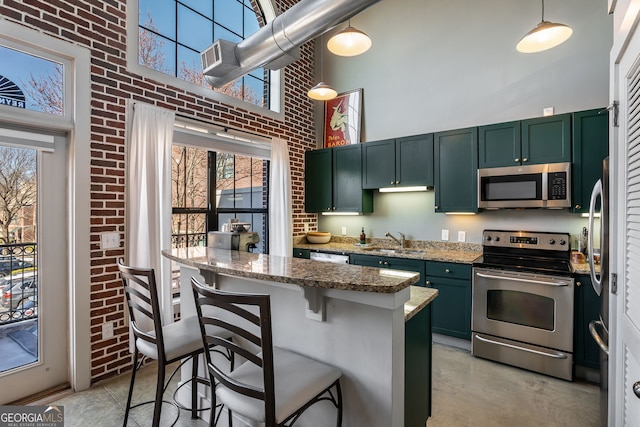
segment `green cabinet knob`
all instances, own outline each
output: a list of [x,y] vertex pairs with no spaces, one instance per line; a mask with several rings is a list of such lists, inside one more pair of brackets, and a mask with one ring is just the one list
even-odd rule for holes
[[515,158],[514,161],[516,162],[520,162],[520,158]]
[[523,158],[523,162],[528,162],[528,158]]
[[449,269],[445,269],[445,273],[450,273],[451,271]]

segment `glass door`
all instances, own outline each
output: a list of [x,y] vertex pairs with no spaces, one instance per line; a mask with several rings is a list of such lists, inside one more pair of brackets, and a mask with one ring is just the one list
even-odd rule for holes
[[67,383],[69,379],[67,317],[68,307],[66,227],[65,213],[66,201],[66,137],[12,129],[0,126],[0,293],[0,397],[0,404],[6,404]]

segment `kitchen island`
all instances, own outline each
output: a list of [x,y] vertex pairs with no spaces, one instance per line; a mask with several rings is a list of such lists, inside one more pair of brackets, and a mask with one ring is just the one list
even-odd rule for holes
[[[200,247],[162,251],[165,256],[179,263],[181,267],[181,316],[188,316],[195,313],[190,277],[199,276],[209,285],[233,291],[267,293],[271,295],[274,344],[336,366],[344,373],[341,380],[344,402],[343,426],[405,426],[405,414],[423,413],[426,419],[430,405],[430,303],[437,294],[436,290],[411,287],[419,279],[416,273],[358,266],[321,263],[309,260]],[[335,425],[335,408],[323,402],[309,409],[296,425],[304,426]],[[407,372],[413,376],[425,379],[418,384],[405,381],[405,363],[415,364],[419,366],[406,366]],[[406,335],[422,342],[407,347]],[[189,378],[190,367],[184,367],[183,378]],[[209,401],[208,390],[202,389],[203,400]],[[187,396],[190,392],[186,385],[181,391]],[[411,322],[412,327],[405,330],[405,321]],[[416,337],[415,330],[422,331]],[[405,391],[407,384],[412,389]]]

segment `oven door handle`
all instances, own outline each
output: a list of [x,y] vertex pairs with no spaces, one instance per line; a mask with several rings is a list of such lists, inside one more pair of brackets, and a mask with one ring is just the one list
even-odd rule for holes
[[511,344],[496,341],[489,339],[483,337],[476,333],[475,336],[478,340],[488,343],[496,345],[503,346],[532,353],[543,356],[558,359],[566,359],[567,355],[563,353],[555,352],[545,352],[537,350],[527,348]]
[[492,275],[484,273],[476,272],[476,275],[480,277],[492,279],[503,279],[522,282],[540,284],[552,286],[557,286],[559,287],[564,286],[568,286],[568,284],[564,282],[552,282],[542,281],[511,276],[504,276]]

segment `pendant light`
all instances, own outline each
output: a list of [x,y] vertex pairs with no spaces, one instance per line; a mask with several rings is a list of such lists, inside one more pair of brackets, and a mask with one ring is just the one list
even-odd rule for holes
[[332,88],[324,82],[320,82],[309,90],[307,94],[309,98],[316,100],[330,100],[337,97],[337,92]]
[[[307,96],[312,99],[324,101],[333,99],[337,97],[337,91],[322,81],[317,84],[308,91]],[[320,64],[321,76],[325,75],[324,74],[323,63],[323,54],[324,48],[320,52]],[[320,44],[316,43],[316,47],[320,47]]]
[[329,51],[340,56],[354,56],[359,55],[367,51],[371,47],[372,42],[368,35],[363,32],[352,27],[349,20],[347,27],[330,38],[327,44]]
[[526,34],[519,42],[516,47],[519,52],[526,53],[534,53],[543,51],[558,46],[571,37],[573,30],[569,26],[562,24],[549,22],[544,20],[544,0],[542,0],[542,21],[533,29]]

